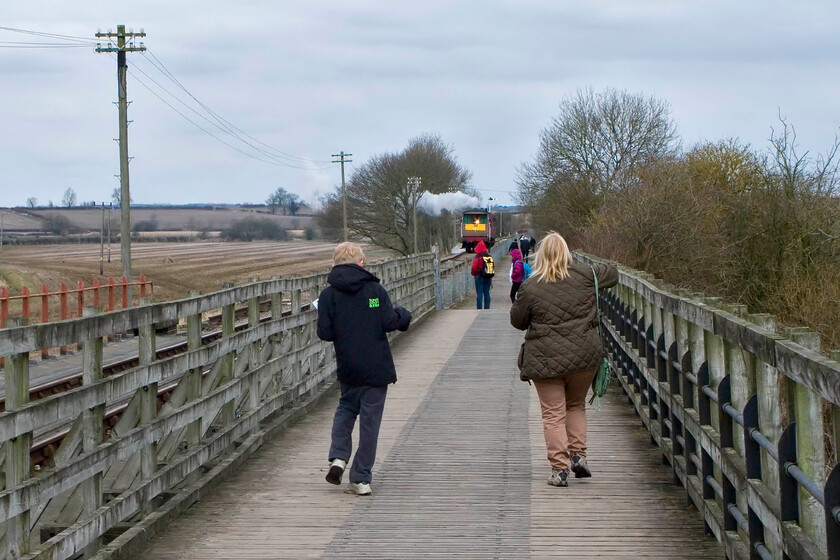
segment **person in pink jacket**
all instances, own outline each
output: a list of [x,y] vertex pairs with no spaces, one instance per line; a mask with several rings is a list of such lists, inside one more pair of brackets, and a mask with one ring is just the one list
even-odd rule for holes
[[522,259],[522,255],[519,249],[513,249],[511,252],[511,256],[512,262],[510,275],[511,285],[510,298],[512,303],[515,302],[516,295],[525,277],[524,265]]

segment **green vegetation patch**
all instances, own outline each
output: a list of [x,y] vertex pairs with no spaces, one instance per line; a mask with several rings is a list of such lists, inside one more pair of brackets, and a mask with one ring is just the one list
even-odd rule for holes
[[32,285],[30,279],[23,274],[17,271],[2,267],[0,267],[0,285],[8,287],[11,293],[15,294],[19,294],[24,285]]

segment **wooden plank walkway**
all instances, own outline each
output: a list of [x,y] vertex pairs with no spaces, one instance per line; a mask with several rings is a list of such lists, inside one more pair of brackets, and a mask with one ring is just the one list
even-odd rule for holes
[[324,481],[330,429],[337,391],[309,416],[253,456],[231,479],[173,523],[167,532],[153,539],[143,559],[319,558],[555,558],[559,556],[631,558],[724,558],[721,546],[702,532],[702,521],[676,484],[631,408],[615,389],[604,400],[603,411],[590,411],[589,432],[591,479],[571,479],[568,489],[547,486],[548,468],[535,390],[519,381],[514,362],[523,335],[509,326],[504,290],[494,290],[494,309],[482,311],[462,309],[437,313],[394,346],[399,382],[389,390],[372,487],[375,495],[365,498],[348,495]]

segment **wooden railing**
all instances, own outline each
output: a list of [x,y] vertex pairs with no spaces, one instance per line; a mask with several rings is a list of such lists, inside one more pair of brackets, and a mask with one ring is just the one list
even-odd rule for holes
[[[805,559],[840,559],[840,363],[820,355],[818,334],[801,329],[787,329],[785,338],[775,332],[775,318],[764,314],[748,314],[744,306],[730,305],[664,286],[649,275],[629,269],[620,269],[618,285],[601,298],[611,359],[624,390],[674,473],[674,480],[685,486],[687,498],[701,512],[706,530],[724,544],[728,558]],[[585,255],[576,256],[586,262],[598,260]]]
[[[315,334],[316,313],[309,304],[326,284],[326,273],[307,277],[256,282],[165,304],[144,300],[140,307],[104,313],[86,306],[83,318],[30,326],[24,319],[10,318],[8,328],[0,330],[0,356],[6,358],[6,412],[0,415],[0,439],[6,446],[0,461],[0,519],[4,519],[0,552],[11,558],[71,558],[80,553],[102,557],[123,557],[198,499],[284,425],[305,412],[334,381],[335,363],[331,345],[320,341]],[[416,322],[435,308],[434,277],[431,254],[393,260],[369,267],[381,278],[395,303],[411,309]],[[83,342],[83,386],[29,403],[29,352]],[[137,329],[140,365],[103,379],[103,336]],[[155,325],[186,319],[188,352],[165,358],[156,358]],[[32,438],[72,425],[47,469],[30,469],[29,452]],[[222,310],[222,336],[202,345],[202,313]],[[107,407],[128,403],[117,424],[105,433],[102,421]],[[236,307],[248,308],[247,329],[234,326]],[[158,407],[158,386],[175,385],[164,405]],[[270,314],[260,316],[260,300],[271,299]]]

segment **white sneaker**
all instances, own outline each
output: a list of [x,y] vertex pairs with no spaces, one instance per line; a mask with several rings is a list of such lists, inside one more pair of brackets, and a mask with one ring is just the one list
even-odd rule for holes
[[346,467],[346,461],[339,459],[332,459],[329,470],[325,478],[327,482],[336,485],[340,485],[343,474]]
[[370,484],[362,482],[356,483],[350,482],[345,490],[345,493],[354,494],[360,496],[369,496],[372,494]]

